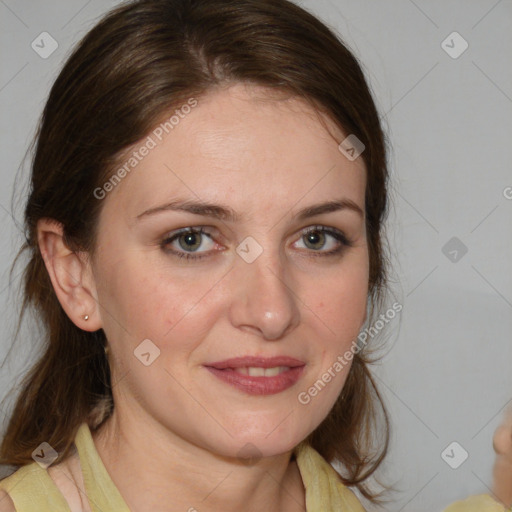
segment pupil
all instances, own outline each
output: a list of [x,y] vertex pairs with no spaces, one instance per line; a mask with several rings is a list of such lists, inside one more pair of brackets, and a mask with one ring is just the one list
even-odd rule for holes
[[322,240],[324,235],[322,233],[316,232],[312,232],[307,235],[308,243],[310,243],[313,245],[320,243]]
[[195,233],[188,233],[182,237],[185,241],[186,247],[182,248],[189,249],[196,249],[199,247],[200,243],[201,242],[197,243],[197,241],[194,245],[194,240],[199,236]]

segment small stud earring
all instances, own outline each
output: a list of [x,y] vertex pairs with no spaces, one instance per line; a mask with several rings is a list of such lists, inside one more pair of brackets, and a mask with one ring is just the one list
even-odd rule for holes
[[89,318],[89,315],[86,315],[83,317],[86,322]]

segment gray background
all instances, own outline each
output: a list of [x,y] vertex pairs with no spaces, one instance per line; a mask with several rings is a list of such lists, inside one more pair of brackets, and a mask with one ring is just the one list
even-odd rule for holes
[[[440,510],[456,499],[489,490],[493,460],[492,435],[512,397],[512,271],[512,198],[512,171],[512,1],[502,0],[388,0],[306,0],[299,2],[334,28],[363,62],[391,142],[392,208],[388,224],[397,299],[404,307],[399,319],[394,320],[382,361],[375,370],[393,420],[393,435],[390,456],[379,475],[398,488],[386,510],[418,512]],[[1,137],[0,198],[0,295],[2,330],[0,341],[0,362],[10,348],[16,320],[15,300],[20,281],[15,273],[9,285],[9,267],[23,236],[17,227],[21,222],[27,167],[22,168],[18,187],[21,203],[10,204],[14,181],[50,87],[71,47],[116,2],[103,0],[54,0],[36,3],[28,0],[0,0],[0,38],[2,50],[0,72]],[[9,387],[36,355],[37,328],[28,326],[0,372],[0,399],[7,395]],[[41,58],[30,45],[45,30],[58,42],[58,49],[47,58]],[[460,445],[447,451],[452,466],[461,461],[462,449],[470,456],[454,470],[440,456],[453,441]],[[456,30],[470,46],[455,59],[443,47],[456,55],[463,48],[461,40],[446,37]],[[454,236],[457,240],[443,249]]]

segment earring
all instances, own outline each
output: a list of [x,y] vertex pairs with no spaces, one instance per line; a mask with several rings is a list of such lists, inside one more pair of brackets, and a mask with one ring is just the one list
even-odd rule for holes
[[84,315],[84,317],[83,317],[86,322],[89,318],[89,315]]

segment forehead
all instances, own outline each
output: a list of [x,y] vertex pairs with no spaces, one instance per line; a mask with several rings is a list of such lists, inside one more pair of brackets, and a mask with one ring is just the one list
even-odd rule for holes
[[[290,209],[293,205],[344,196],[364,206],[365,168],[362,157],[350,162],[338,149],[338,145],[346,136],[334,123],[302,100],[295,98],[278,98],[263,87],[239,85],[213,91],[188,103],[195,106],[167,112],[149,134],[130,149],[119,164],[130,170],[107,199],[115,212],[132,216],[147,208],[176,197],[215,201],[231,204],[236,211],[252,214]],[[126,165],[130,156],[134,165]]]

